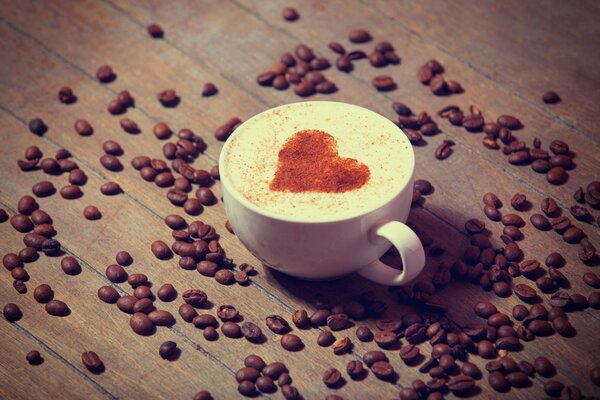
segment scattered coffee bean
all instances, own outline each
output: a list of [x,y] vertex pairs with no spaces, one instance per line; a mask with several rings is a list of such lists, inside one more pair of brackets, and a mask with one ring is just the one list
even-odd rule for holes
[[155,330],[155,327],[152,321],[147,315],[140,312],[136,312],[131,316],[130,321],[130,326],[133,331],[139,335],[147,336],[153,334]]
[[392,90],[396,88],[396,84],[391,76],[385,75],[381,75],[373,78],[372,81],[373,86],[379,91],[388,91]]
[[92,372],[98,372],[103,368],[103,363],[99,356],[95,352],[91,351],[86,351],[81,355],[82,362],[87,369]]
[[372,40],[372,38],[369,32],[363,29],[355,29],[350,32],[348,37],[351,42],[354,43],[363,43],[368,42]]
[[318,345],[323,347],[327,347],[331,345],[335,342],[335,338],[332,332],[327,330],[325,330],[320,333],[317,339],[317,343]]
[[3,314],[6,320],[10,322],[14,322],[20,319],[21,319],[22,315],[23,315],[21,310],[20,309],[16,304],[12,303],[8,303],[4,306],[3,310]]
[[35,118],[31,120],[30,119],[28,126],[30,131],[35,134],[39,136],[43,135],[47,130],[48,128],[47,126],[41,118]]
[[266,317],[266,324],[269,329],[273,332],[279,334],[283,334],[287,332],[290,328],[288,322],[282,317],[278,315],[271,315]]
[[167,89],[167,90],[162,91],[157,94],[157,98],[161,104],[165,107],[170,108],[175,107],[179,104],[180,100],[175,90],[171,89]]
[[282,17],[287,21],[291,22],[296,20],[299,18],[299,14],[296,9],[291,7],[287,7],[286,9],[285,7],[282,13]]
[[561,101],[561,99],[558,94],[554,91],[548,91],[543,94],[542,99],[544,103],[549,104],[553,104],[557,103]]
[[555,368],[548,358],[541,356],[535,359],[533,364],[536,372],[540,375],[547,378],[553,376],[555,373]]
[[96,72],[96,76],[99,81],[103,83],[108,83],[114,81],[116,77],[112,68],[108,65],[103,65],[98,68]]
[[46,284],[41,284],[34,289],[33,296],[36,301],[40,303],[46,303],[53,299],[54,293],[50,286]]
[[301,339],[296,335],[288,333],[287,333],[282,336],[280,341],[281,345],[285,350],[292,351],[297,351],[301,350],[304,346]]
[[155,39],[158,39],[163,37],[164,35],[164,31],[158,24],[154,23],[147,26],[147,31],[150,36]]
[[63,302],[59,300],[51,300],[45,305],[45,309],[47,313],[53,316],[65,316],[69,314],[70,310],[66,303]]

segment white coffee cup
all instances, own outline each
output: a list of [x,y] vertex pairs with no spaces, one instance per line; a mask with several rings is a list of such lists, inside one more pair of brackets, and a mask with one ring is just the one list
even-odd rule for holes
[[[422,244],[414,232],[405,224],[410,210],[413,191],[414,154],[406,136],[393,122],[378,114],[355,105],[335,103],[338,107],[362,113],[368,112],[385,121],[381,122],[398,133],[407,144],[407,150],[401,155],[408,158],[403,172],[406,176],[401,185],[393,190],[393,195],[384,199],[376,207],[364,210],[349,216],[337,217],[315,221],[273,213],[249,201],[235,188],[230,178],[225,156],[234,136],[246,134],[252,120],[279,108],[268,110],[251,118],[237,128],[222,149],[219,165],[223,199],[228,219],[236,235],[252,254],[267,266],[289,275],[308,280],[325,280],[338,278],[356,272],[367,279],[386,285],[401,285],[413,280],[422,270],[425,264],[425,256]],[[379,259],[391,246],[395,246],[402,259],[404,269],[398,270],[383,263]],[[301,102],[287,105],[285,111],[311,103],[316,107],[329,102]],[[280,151],[277,149],[256,149],[256,151]]]

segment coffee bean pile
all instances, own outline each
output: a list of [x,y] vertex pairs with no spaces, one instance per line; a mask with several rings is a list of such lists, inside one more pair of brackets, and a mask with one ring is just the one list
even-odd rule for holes
[[[554,185],[561,185],[567,182],[569,175],[567,171],[576,167],[572,160],[575,155],[570,151],[568,144],[561,140],[553,140],[549,146],[550,152],[541,149],[541,141],[535,137],[533,141],[533,148],[528,147],[524,141],[519,141],[512,132],[523,128],[521,121],[516,117],[509,115],[500,115],[495,122],[486,122],[480,110],[472,105],[470,109],[470,114],[464,115],[463,111],[456,105],[449,105],[439,111],[438,115],[447,119],[452,125],[464,127],[470,133],[484,132],[485,136],[481,143],[490,150],[501,150],[506,157],[509,164],[521,166],[530,165],[533,171],[546,174],[547,181]],[[498,139],[505,145],[501,148],[498,143]]]
[[442,64],[435,59],[431,59],[417,69],[417,77],[420,82],[425,85],[428,85],[432,93],[439,96],[451,94],[458,94],[464,91],[460,83],[453,80],[446,81],[443,74],[445,70]]
[[312,49],[304,44],[297,46],[294,52],[295,56],[290,53],[284,53],[276,64],[268,71],[257,76],[256,80],[259,85],[272,87],[278,90],[287,90],[291,84],[295,85],[294,92],[301,97],[307,97],[317,93],[328,94],[337,91],[335,83],[329,81],[321,71],[329,69],[331,65],[328,59],[324,57],[317,57]]

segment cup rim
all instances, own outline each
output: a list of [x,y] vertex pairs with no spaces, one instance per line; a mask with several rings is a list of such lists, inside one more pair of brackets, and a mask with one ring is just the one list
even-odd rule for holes
[[[353,104],[341,102],[321,100],[316,100],[312,101],[302,101],[289,103],[268,109],[257,114],[242,123],[228,138],[225,142],[221,150],[219,158],[219,169],[220,179],[223,191],[227,190],[229,194],[245,207],[260,215],[279,221],[315,224],[337,222],[345,221],[366,215],[383,207],[397,197],[407,186],[412,180],[415,168],[415,155],[412,145],[403,131],[392,121],[386,117],[372,110]],[[292,107],[315,103],[329,103],[351,108],[358,108],[376,114],[379,118],[383,118],[386,123],[398,130],[401,135],[401,139],[407,146],[407,153],[410,159],[408,167],[409,171],[399,185],[397,190],[374,205],[368,208],[342,215],[317,219],[309,219],[298,217],[284,215],[266,210],[258,206],[247,199],[239,192],[229,180],[227,172],[227,167],[224,161],[229,144],[234,137],[242,132],[244,127],[263,115],[285,107]]]

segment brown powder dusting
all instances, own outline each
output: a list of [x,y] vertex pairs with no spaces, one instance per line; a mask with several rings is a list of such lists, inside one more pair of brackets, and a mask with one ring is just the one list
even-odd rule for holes
[[287,191],[296,193],[303,192],[316,192],[339,193],[358,189],[368,182],[370,175],[369,168],[364,164],[354,159],[340,157],[337,151],[336,141],[333,136],[325,132],[317,130],[303,130],[296,133],[286,140],[285,144],[278,154],[278,163],[275,175],[269,186],[272,191]]

